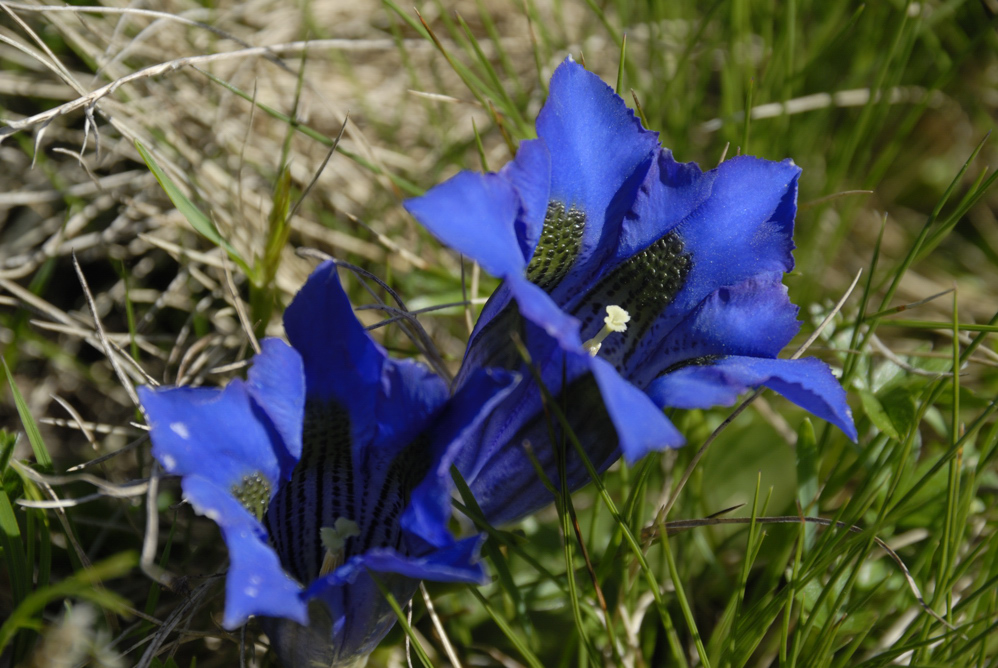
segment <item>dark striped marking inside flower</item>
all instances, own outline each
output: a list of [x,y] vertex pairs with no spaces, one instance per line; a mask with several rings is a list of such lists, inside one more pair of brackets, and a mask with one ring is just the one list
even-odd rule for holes
[[259,520],[262,520],[264,515],[267,511],[271,488],[269,482],[259,471],[250,475],[243,476],[241,484],[232,486],[232,494],[240,503],[244,507]]
[[390,461],[377,461],[377,450],[368,452],[362,462],[354,461],[350,416],[346,410],[334,402],[306,401],[302,455],[289,480],[279,488],[267,511],[266,522],[273,544],[285,569],[304,585],[319,577],[325,554],[320,532],[324,528],[334,527],[338,519],[346,519],[356,524],[360,534],[346,539],[340,563],[375,547],[403,548],[399,519],[408,502],[412,489],[427,474],[430,463],[428,438],[419,437]]
[[308,401],[305,408],[302,455],[289,480],[279,488],[268,511],[266,519],[272,542],[285,568],[301,582],[308,583],[318,575],[323,559],[320,531],[323,526],[332,526],[338,517],[354,520],[356,513],[354,493],[350,422],[347,411],[334,403]]
[[566,210],[565,204],[553,201],[549,203],[540,238],[526,271],[528,280],[550,293],[569,272],[580,252],[586,221],[585,213],[575,207]]
[[378,547],[400,548],[401,528],[399,522],[403,511],[408,504],[412,490],[428,473],[431,461],[429,449],[429,440],[425,435],[421,435],[394,458],[383,477],[374,472],[365,477],[364,520],[361,524],[361,535],[357,553]]
[[594,321],[602,321],[607,306],[616,305],[626,310],[631,317],[626,332],[607,338],[601,354],[616,361],[618,367],[635,352],[644,334],[681,290],[692,267],[691,255],[685,252],[682,238],[675,232],[671,232],[605,274],[574,309],[572,314],[581,320],[583,333],[591,331]]

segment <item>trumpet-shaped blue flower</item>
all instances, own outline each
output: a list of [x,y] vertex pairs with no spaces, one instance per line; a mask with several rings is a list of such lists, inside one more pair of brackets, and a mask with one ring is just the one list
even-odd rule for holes
[[[766,385],[855,438],[856,433],[843,390],[824,363],[814,359],[778,360],[777,355],[798,331],[797,312],[780,280],[793,267],[792,240],[799,170],[792,161],[772,162],[752,157],[736,157],[705,173],[692,163],[678,163],[605,83],[570,59],[558,67],[551,80],[550,95],[537,120],[538,139],[522,142],[514,161],[497,173],[462,172],[405,207],[440,240],[474,259],[504,282],[486,305],[472,335],[458,379],[458,386],[484,367],[524,368],[511,336],[521,337],[540,379],[558,403],[595,466],[604,470],[622,454],[631,463],[651,451],[682,444],[683,438],[662,412],[665,407],[700,408],[732,404],[741,391]],[[522,451],[526,441],[553,477],[555,456],[548,442],[548,421],[536,383],[529,379],[518,386],[480,428],[458,463],[488,516],[498,522],[522,516],[551,500]],[[569,447],[566,476],[570,487],[582,485],[589,476]]]
[[236,629],[251,616],[260,616],[284,665],[351,665],[371,651],[396,620],[372,574],[404,605],[421,580],[481,582],[485,574],[477,559],[479,537],[455,541],[445,526],[450,513],[449,470],[463,433],[474,430],[510,386],[513,376],[504,372],[474,374],[452,398],[445,383],[418,362],[390,360],[356,319],[331,262],[317,268],[285,313],[285,327],[291,346],[277,339],[264,340],[245,381],[235,379],[223,389],[189,388],[143,389],[140,396],[150,424],[154,455],[168,472],[181,476],[185,499],[220,526],[230,553],[223,626]]

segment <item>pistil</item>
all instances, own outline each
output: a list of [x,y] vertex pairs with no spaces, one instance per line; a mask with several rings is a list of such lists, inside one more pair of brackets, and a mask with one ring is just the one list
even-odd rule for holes
[[343,564],[345,557],[345,547],[348,539],[360,535],[359,526],[353,521],[339,516],[335,521],[332,527],[321,527],[320,532],[321,543],[325,550],[324,556],[319,575],[324,576],[330,573]]
[[630,320],[630,316],[628,312],[622,308],[616,305],[609,305],[606,307],[607,315],[604,319],[604,326],[594,337],[583,344],[589,352],[591,356],[595,357],[599,350],[604,339],[612,332],[624,332],[627,328],[627,324]]

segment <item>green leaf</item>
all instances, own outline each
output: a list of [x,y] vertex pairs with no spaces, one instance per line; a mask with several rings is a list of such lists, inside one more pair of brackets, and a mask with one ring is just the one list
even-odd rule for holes
[[272,208],[268,218],[268,237],[263,260],[263,285],[269,287],[277,272],[280,263],[281,253],[287,242],[291,229],[289,217],[291,198],[291,176],[290,169],[285,166],[281,171],[276,183],[272,200]]
[[27,566],[27,561],[18,524],[13,508],[5,491],[0,486],[0,545],[3,549],[4,558],[6,562],[13,595],[13,601],[16,606],[27,596],[27,588],[30,578]]
[[24,399],[16,385],[5,360],[0,357],[13,396],[16,407],[38,464],[39,468],[45,471],[52,471],[52,461],[36,423],[32,416]]
[[903,385],[894,385],[879,393],[877,397],[885,413],[899,434],[906,434],[916,421],[916,407],[910,388]]
[[16,631],[21,628],[37,628],[36,614],[40,613],[50,602],[70,597],[84,599],[118,614],[126,612],[130,607],[129,602],[121,596],[108,590],[99,584],[103,580],[123,576],[137,564],[138,558],[134,552],[125,552],[111,557],[95,564],[90,568],[76,572],[70,577],[60,582],[38,590],[29,595],[19,604],[0,628],[0,654],[13,638]]
[[6,431],[0,428],[0,480],[2,480],[3,475],[6,471],[17,440],[17,435]]
[[876,395],[867,390],[859,390],[859,394],[864,411],[878,429],[885,434],[894,439],[899,440],[900,436],[893,422]]
[[135,145],[137,150],[163,189],[176,207],[199,233],[226,251],[232,260],[237,263],[249,277],[254,275],[249,266],[238,253],[220,234],[212,221],[195,206],[158,164],[152,155],[140,142],[136,141]]
[[796,452],[797,482],[798,497],[802,508],[807,509],[815,499],[818,493],[818,468],[819,456],[816,439],[812,423],[809,418],[805,418],[797,432]]

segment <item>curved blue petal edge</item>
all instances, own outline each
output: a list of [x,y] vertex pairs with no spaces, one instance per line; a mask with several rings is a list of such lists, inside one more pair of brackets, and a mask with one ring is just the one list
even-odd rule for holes
[[[263,475],[273,487],[286,475],[287,456],[279,455],[285,447],[265,416],[264,410],[253,401],[245,383],[235,379],[223,390],[201,388],[139,389],[140,400],[150,423],[153,454],[168,472],[179,475],[198,475],[225,489],[239,484],[245,476]],[[204,443],[211,443],[211,465],[206,467]]]
[[505,283],[516,301],[520,312],[523,316],[541,328],[565,350],[573,353],[581,351],[580,324],[578,320],[561,309],[545,291],[522,276],[515,275],[508,278]]
[[300,355],[292,348],[279,339],[269,338],[261,341],[261,353],[255,357],[247,374],[247,389],[255,401],[266,413],[280,437],[279,442],[284,446],[277,451],[286,478],[301,455],[302,443],[302,422],[304,413],[305,391],[304,369]]
[[549,205],[551,162],[551,155],[542,140],[526,140],[519,145],[515,159],[500,170],[499,174],[508,179],[519,195],[522,208],[516,224],[516,234],[524,260],[529,260],[540,237]]
[[707,408],[719,405],[732,405],[739,394],[750,388],[764,386],[774,390],[796,404],[836,426],[855,442],[858,436],[844,390],[825,363],[814,358],[794,360],[730,356],[704,366],[689,366],[663,376],[652,382],[646,391],[658,405],[680,408]]
[[376,548],[354,557],[328,575],[316,581],[305,593],[307,598],[320,597],[331,588],[354,583],[359,576],[369,571],[377,573],[392,573],[416,580],[481,584],[489,582],[483,565],[479,560],[479,551],[484,540],[484,536],[473,536],[452,543],[449,547],[434,551],[431,556],[423,557],[406,556],[391,548]]
[[[380,382],[383,364],[387,356],[383,349],[372,339],[353,313],[353,309],[340,283],[335,263],[327,260],[316,268],[286,310],[284,316],[285,331],[294,349],[301,355],[305,373],[307,397],[325,399],[334,398],[349,410],[354,407],[367,405],[371,402],[370,392]],[[367,392],[358,391],[358,381]],[[351,384],[344,383],[343,378],[351,378]]]
[[633,464],[650,452],[663,450],[668,447],[677,447],[685,444],[685,439],[659,408],[647,395],[619,375],[612,365],[596,356],[592,361],[592,372],[597,382],[606,407],[617,431],[622,453],[629,464]]
[[[449,392],[446,382],[424,365],[413,360],[396,360],[386,357],[380,381],[374,396],[374,403],[365,409],[372,413],[378,430],[365,449],[378,452],[380,456],[390,458],[406,447],[422,431],[448,398]],[[345,378],[345,384],[349,385],[349,378]]]
[[409,506],[402,515],[401,524],[404,529],[437,548],[449,547],[455,542],[447,526],[451,513],[451,488],[450,469],[461,449],[472,445],[466,441],[473,438],[482,422],[489,417],[496,405],[509,394],[520,379],[518,375],[499,370],[476,370],[458,390],[444,409],[431,433],[434,450],[432,456],[435,466],[411,494]]
[[182,483],[186,499],[200,513],[215,521],[222,529],[230,557],[230,567],[226,576],[226,601],[223,625],[228,629],[238,628],[253,614],[288,618],[302,624],[308,624],[307,605],[302,596],[302,588],[285,573],[276,553],[267,543],[267,534],[262,525],[226,490],[199,476],[186,476]]
[[[797,184],[801,171],[792,161],[773,162],[750,156],[740,156],[728,160],[703,176],[712,179],[710,195],[675,228],[693,259],[693,268],[684,287],[676,297],[671,309],[689,310],[718,287],[735,284],[760,273],[782,274],[793,269],[793,225],[796,212]],[[661,215],[651,210],[648,215]]]
[[516,234],[515,225],[521,209],[520,196],[513,184],[501,175],[461,172],[445,182],[433,188],[422,197],[409,200],[404,203],[405,208],[422,224],[444,243],[478,261],[485,270],[495,276],[502,277],[522,272],[526,265],[522,248]]
[[569,57],[558,66],[551,78],[548,98],[539,114],[536,122],[538,137],[543,140],[551,154],[551,176],[550,199],[564,204],[566,208],[576,207],[586,213],[587,221],[579,261],[604,254],[606,243],[616,239],[621,220],[631,205],[638,187],[659,148],[658,133],[644,129],[639,119],[610,86]]

